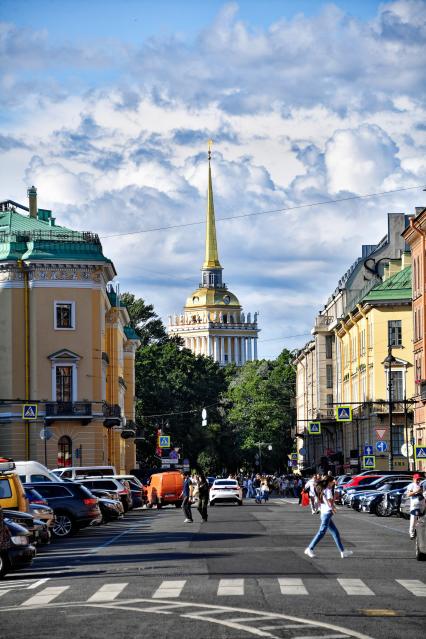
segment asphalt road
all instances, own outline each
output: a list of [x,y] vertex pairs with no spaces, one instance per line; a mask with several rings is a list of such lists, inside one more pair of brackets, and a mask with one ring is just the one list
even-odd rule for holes
[[318,526],[319,518],[290,500],[272,498],[268,504],[257,505],[246,501],[243,507],[223,506],[210,509],[208,522],[203,524],[194,508],[194,524],[184,524],[182,511],[171,508],[154,511],[133,511],[123,521],[82,531],[72,539],[54,543],[39,554],[30,570],[10,575],[0,583],[0,634],[2,639],[46,636],[63,639],[119,637],[153,639],[196,637],[202,639],[240,639],[254,637],[301,639],[334,639],[350,637],[381,639],[417,639],[426,636],[426,563],[415,561],[413,544],[408,537],[408,522],[394,517],[385,519],[341,509],[335,519],[346,548],[354,551],[353,557],[342,559],[328,534],[317,548],[318,558],[310,559],[302,553]]

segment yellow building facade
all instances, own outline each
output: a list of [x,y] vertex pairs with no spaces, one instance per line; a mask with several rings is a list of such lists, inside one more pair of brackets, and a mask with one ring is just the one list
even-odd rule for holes
[[[413,338],[411,299],[411,274],[410,255],[406,253],[401,260],[390,261],[383,278],[383,282],[364,297],[362,301],[340,321],[335,330],[337,346],[338,387],[337,392],[340,403],[352,406],[354,419],[350,424],[341,423],[342,446],[348,465],[356,450],[361,458],[365,448],[371,446],[375,455],[376,469],[389,469],[391,449],[393,469],[408,468],[409,460],[401,452],[402,447],[411,437],[411,410],[407,401],[414,395],[414,377],[412,344]],[[390,431],[389,411],[389,400],[392,399],[392,435]],[[388,365],[389,345],[391,349],[392,363]],[[376,442],[385,442],[378,447]]]
[[29,208],[10,201],[0,203],[0,455],[20,460],[37,460],[51,467],[75,465],[114,464],[121,472],[135,467],[135,445],[131,437],[134,418],[134,356],[139,342],[136,334],[129,326],[129,316],[111,282],[116,275],[114,264],[103,255],[100,239],[92,233],[80,233],[57,225],[50,211],[38,208],[36,189],[29,189]]

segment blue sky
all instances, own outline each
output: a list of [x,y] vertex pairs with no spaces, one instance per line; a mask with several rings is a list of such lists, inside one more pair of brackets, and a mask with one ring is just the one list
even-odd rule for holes
[[[198,283],[203,254],[203,225],[135,235],[109,236],[204,219],[206,195],[206,144],[209,137],[214,138],[213,173],[217,218],[296,205],[426,184],[425,74],[426,0],[398,0],[391,2],[347,2],[244,0],[239,2],[174,0],[104,2],[5,0],[0,3],[0,197],[23,201],[29,183],[38,186],[40,207],[53,208],[59,222],[101,234],[105,251],[116,263],[122,290],[131,290],[153,303],[163,318],[179,310]],[[294,348],[304,343],[316,314],[362,247],[379,241],[386,231],[387,211],[412,212],[414,206],[425,205],[425,194],[417,190],[370,199],[218,223],[219,249],[226,282],[248,311],[260,311],[262,356],[273,357],[285,346]]]

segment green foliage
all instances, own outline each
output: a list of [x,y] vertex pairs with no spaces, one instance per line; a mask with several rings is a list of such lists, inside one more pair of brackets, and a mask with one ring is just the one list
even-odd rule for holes
[[130,318],[130,324],[134,329],[141,341],[141,345],[145,346],[155,341],[163,342],[168,340],[166,330],[161,320],[154,311],[153,305],[149,304],[147,305],[143,299],[136,299],[135,295],[126,292],[121,295],[121,301],[127,308]]

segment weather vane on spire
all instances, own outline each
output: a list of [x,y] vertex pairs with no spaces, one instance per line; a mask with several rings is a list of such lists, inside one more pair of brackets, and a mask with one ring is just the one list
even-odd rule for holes
[[213,142],[212,138],[211,140],[210,138],[208,141],[208,159],[210,162],[211,158],[211,153]]

